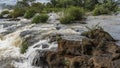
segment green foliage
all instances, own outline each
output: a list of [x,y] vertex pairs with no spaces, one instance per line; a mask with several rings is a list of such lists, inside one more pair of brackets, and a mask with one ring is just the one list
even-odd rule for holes
[[3,18],[3,16],[4,15],[0,14],[0,18]]
[[45,22],[48,20],[49,16],[46,14],[41,14],[40,17],[40,21],[44,23]]
[[[94,10],[95,7],[98,3],[99,5],[107,3],[107,7],[109,7],[109,10],[111,10],[111,11],[116,10],[118,7],[115,7],[118,6],[120,4],[120,1],[118,0],[116,1],[116,0],[51,0],[51,3],[49,4],[49,6],[53,7],[53,8],[69,8],[70,6],[75,6],[75,7],[83,7],[85,9],[90,11]],[[112,9],[112,10],[111,9]]]
[[6,14],[9,14],[9,11],[7,10],[5,10],[0,13],[0,18],[4,18],[2,17]]
[[35,15],[32,20],[32,23],[37,23],[35,24],[40,23],[40,15]]
[[21,9],[23,8],[15,8],[13,12],[10,13],[10,15],[12,18],[16,18],[22,16],[24,16],[25,12],[25,8]]
[[108,8],[103,6],[104,5],[97,5],[93,11],[93,15],[96,15],[94,16],[98,15],[107,14],[111,14],[111,12]]
[[51,3],[53,7],[66,8],[67,8],[71,6],[80,6],[81,7],[83,5],[82,0],[51,0]]
[[102,2],[97,5],[96,6],[94,10],[93,11],[93,15],[100,15],[105,14],[109,14],[117,12],[119,8],[118,5],[118,1],[110,0],[103,0],[103,2]]
[[118,8],[118,7],[117,3],[112,1],[109,1],[106,3],[102,5],[107,8],[111,11],[116,12]]
[[36,12],[35,11],[30,9],[31,10],[26,11],[24,15],[24,17],[28,19],[32,18],[35,14]]
[[65,14],[68,14],[68,16],[72,16],[76,19],[74,20],[79,20],[83,18],[84,14],[84,12],[83,8],[76,7],[73,7],[69,8],[68,11],[67,9]]
[[61,16],[60,22],[63,24],[68,24],[73,22],[71,21],[80,20],[84,17],[84,12],[83,8],[76,7],[72,7],[67,9],[64,11],[64,14],[62,18]]
[[62,18],[60,18],[60,22],[63,24],[68,24],[73,23],[71,22],[75,19],[74,18],[73,16],[66,16]]
[[96,0],[85,0],[84,5],[83,7],[88,10],[93,10],[94,9],[96,4],[98,4],[98,1]]
[[15,7],[18,8],[24,8],[29,6],[30,5],[26,2],[22,1],[18,1]]
[[20,51],[23,55],[25,53],[29,46],[27,41],[24,40],[21,47],[20,46]]
[[33,18],[32,23],[37,23],[35,24],[39,23],[43,23],[47,22],[47,21],[49,17],[49,16],[45,14],[40,14],[42,15],[35,15]]
[[9,10],[5,10],[1,12],[2,15],[9,14]]
[[39,3],[32,3],[32,5],[27,9],[32,9],[33,10],[37,13],[41,13],[43,11],[44,7],[44,5],[43,4],[38,2]]
[[44,11],[48,13],[55,11],[53,12],[59,12],[63,10],[63,8],[45,8]]

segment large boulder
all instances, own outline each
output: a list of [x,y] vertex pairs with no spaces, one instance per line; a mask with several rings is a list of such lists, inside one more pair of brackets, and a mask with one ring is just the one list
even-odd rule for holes
[[94,29],[92,30],[81,33],[83,34],[80,35],[85,36],[91,39],[101,40],[110,41],[115,41],[115,39],[107,32],[102,29]]
[[58,41],[58,51],[60,51],[65,54],[70,55],[81,55],[82,54],[82,50],[81,45],[82,45],[82,41],[78,41],[68,40],[62,39]]
[[72,39],[72,38],[67,36],[67,38],[65,38],[59,35],[60,36],[52,36],[51,38],[53,43],[53,41],[58,41],[58,46],[57,50],[53,52],[54,51],[47,51],[45,52],[43,57],[42,58],[44,57],[44,61],[47,61],[44,63],[47,63],[48,67],[49,68],[120,68],[120,64],[119,66],[120,60],[120,48],[115,42],[115,41],[112,36],[108,33],[104,31],[99,29],[94,29],[96,30],[92,30],[85,34],[83,32],[83,36],[87,36],[80,39]]
[[96,57],[92,57],[90,60],[90,62],[94,63],[93,64],[93,68],[113,68],[113,65],[111,59],[107,56],[94,56]]

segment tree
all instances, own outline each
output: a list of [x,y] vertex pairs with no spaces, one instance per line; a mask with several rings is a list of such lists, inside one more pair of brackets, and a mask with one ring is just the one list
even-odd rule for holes
[[98,0],[84,0],[84,8],[89,9],[87,10],[92,10],[96,7],[94,6],[99,3]]
[[54,8],[56,5],[58,0],[51,0],[51,4],[53,5]]
[[15,7],[19,8],[28,7],[30,5],[26,2],[22,1],[18,1]]

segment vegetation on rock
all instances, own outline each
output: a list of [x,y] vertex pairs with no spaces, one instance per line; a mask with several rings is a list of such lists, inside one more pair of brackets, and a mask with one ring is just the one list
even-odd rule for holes
[[20,48],[20,52],[23,54],[26,52],[29,46],[27,41],[25,40],[24,40],[21,47]]
[[[47,62],[48,67],[55,68],[59,67],[64,68],[68,68],[72,67],[75,68],[79,67],[84,68],[93,68],[100,67],[98,68],[104,67],[109,68],[120,67],[116,65],[112,65],[111,62],[112,64],[115,60],[116,61],[115,63],[119,62],[120,58],[120,51],[119,53],[120,47],[118,46],[117,46],[112,37],[113,36],[109,36],[111,35],[105,31],[102,30],[104,29],[100,29],[96,28],[97,29],[92,29],[88,31],[93,33],[91,34],[92,33],[88,33],[88,36],[84,35],[85,36],[88,38],[83,38],[82,41],[71,40],[63,39],[63,38],[58,41],[58,48],[57,52],[46,51],[44,56],[46,58],[42,59]],[[89,36],[91,37],[88,37]],[[108,37],[105,37],[106,36]]]
[[95,39],[102,40],[111,41],[115,41],[115,39],[113,39],[111,35],[103,30],[102,28],[97,25],[95,27],[91,28],[87,27],[89,30],[82,33],[82,34],[80,35],[85,36],[91,39]]
[[63,16],[60,20],[61,23],[64,24],[68,24],[72,22],[73,21],[77,20],[81,20],[84,16],[84,12],[83,8],[76,7],[73,7],[66,9],[63,14]]
[[4,18],[2,17],[6,14],[9,14],[9,10],[3,10],[0,14],[0,18]]
[[42,15],[39,14],[37,15],[35,15],[32,20],[32,23],[37,23],[35,24],[42,23],[46,23],[49,17],[47,14],[40,14]]
[[24,18],[30,19],[31,18],[35,15],[36,12],[35,11],[30,9],[31,10],[27,10],[24,15]]
[[23,8],[15,8],[13,12],[10,13],[10,15],[12,18],[16,18],[24,15],[24,14],[26,10]]

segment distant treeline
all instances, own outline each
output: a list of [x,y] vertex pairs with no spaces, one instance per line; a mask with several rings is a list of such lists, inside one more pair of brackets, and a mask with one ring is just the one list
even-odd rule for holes
[[[36,22],[34,23],[39,22],[41,22],[37,20],[41,20],[43,23],[44,19],[46,22],[48,18],[47,14],[54,11],[55,12],[62,12],[61,17],[59,20],[60,20],[60,22],[65,24],[68,23],[72,23],[72,22],[77,20],[78,21],[83,20],[83,18],[87,15],[104,15],[117,14],[120,9],[119,7],[120,3],[120,0],[93,0],[50,0],[50,2],[46,3],[35,2],[37,1],[35,0],[20,0],[22,1],[18,1],[14,7],[13,11],[8,14],[8,17],[13,18],[21,17],[21,16],[26,18],[28,19],[32,19],[30,18],[36,19],[32,21]],[[4,11],[6,12],[1,13],[0,16],[2,19],[4,16],[4,14],[8,13],[8,12]],[[35,15],[37,14],[38,16]],[[34,17],[35,16],[37,17]]]

